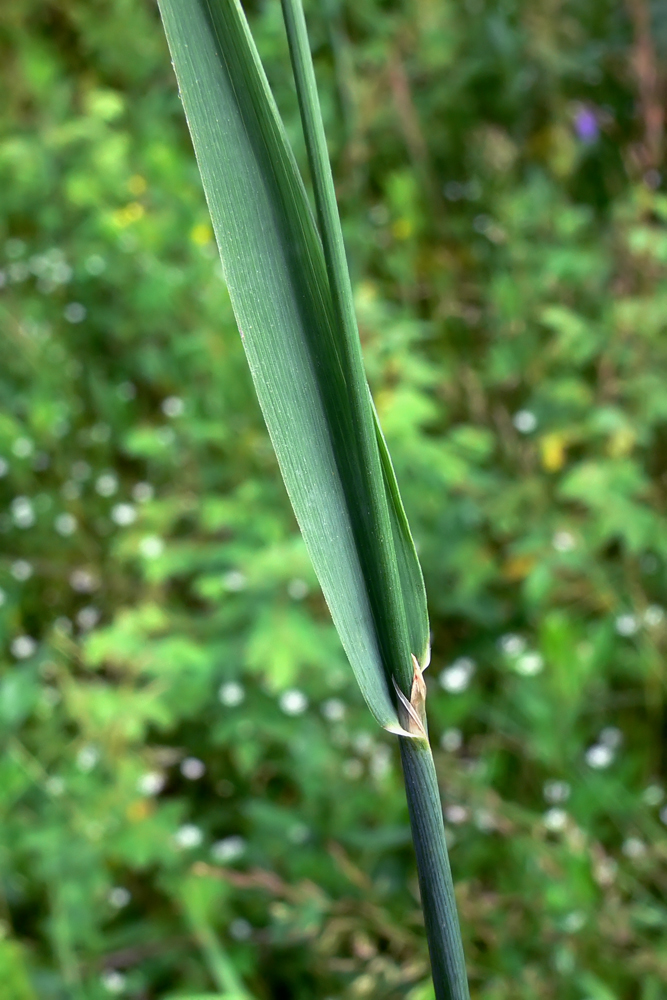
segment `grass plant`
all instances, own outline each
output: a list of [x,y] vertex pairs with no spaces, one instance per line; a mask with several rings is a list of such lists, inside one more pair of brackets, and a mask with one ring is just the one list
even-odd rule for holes
[[315,199],[317,223],[240,4],[232,0],[161,0],[160,6],[227,283],[256,390],[292,505],[334,622],[365,699],[378,724],[398,735],[437,1000],[466,1000],[468,989],[437,781],[427,733],[423,672],[429,661],[429,628],[423,579],[393,471],[365,377],[350,281],[301,0],[284,0],[283,8]]

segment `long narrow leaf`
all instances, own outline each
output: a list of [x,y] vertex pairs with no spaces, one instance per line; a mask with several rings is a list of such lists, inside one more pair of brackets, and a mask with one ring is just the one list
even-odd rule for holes
[[303,186],[242,11],[236,0],[160,0],[161,10],[220,251],[225,276],[257,392],[290,498],[334,621],[367,703],[379,723],[389,729],[401,729],[389,681],[394,676],[409,695],[412,673],[410,652],[424,660],[428,629],[421,576],[389,462],[377,443],[366,380],[337,324],[323,251]]

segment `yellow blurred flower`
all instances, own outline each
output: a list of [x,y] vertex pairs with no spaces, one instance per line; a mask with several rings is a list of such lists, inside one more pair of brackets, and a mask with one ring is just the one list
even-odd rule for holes
[[120,228],[125,228],[143,217],[145,213],[144,206],[135,201],[128,204],[122,208],[117,210],[113,214],[113,219],[115,224]]
[[209,223],[200,223],[193,227],[190,233],[190,239],[196,244],[200,246],[208,245],[213,238],[213,234],[212,229]]
[[154,803],[146,799],[138,799],[129,804],[126,810],[126,817],[132,822],[140,822],[148,817],[154,810]]
[[558,433],[551,433],[542,438],[541,443],[541,458],[543,467],[548,471],[554,472],[559,470],[563,467],[566,457],[566,448],[567,442],[563,435]]
[[412,234],[413,230],[412,222],[407,217],[401,217],[394,222],[391,228],[394,236],[397,240],[405,240]]

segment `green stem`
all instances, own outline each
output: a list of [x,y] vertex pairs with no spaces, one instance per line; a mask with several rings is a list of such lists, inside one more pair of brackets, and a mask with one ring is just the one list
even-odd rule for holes
[[[351,512],[368,587],[378,640],[387,676],[388,689],[392,690],[391,677],[395,678],[408,698],[412,680],[411,652],[406,641],[407,627],[377,443],[369,395],[350,392],[349,399],[353,411],[351,429],[355,435],[361,460],[353,473],[360,485],[359,494],[349,497]],[[334,321],[339,332],[338,349],[344,376],[352,385],[366,379],[349,273],[304,13],[301,0],[281,0],[315,199],[318,223],[329,281]],[[360,494],[366,500],[359,504]]]
[[436,1000],[469,1000],[469,994],[464,956],[451,872],[446,845],[444,825],[438,785],[431,748],[425,740],[399,738],[400,748],[413,841],[417,860],[419,883],[434,984]]

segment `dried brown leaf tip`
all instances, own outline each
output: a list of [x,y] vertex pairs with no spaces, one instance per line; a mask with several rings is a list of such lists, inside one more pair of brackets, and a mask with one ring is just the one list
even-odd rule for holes
[[399,710],[402,725],[408,734],[428,740],[426,714],[426,687],[422,670],[416,657],[412,655],[414,673],[411,690],[410,702],[394,680],[394,685],[399,701]]

